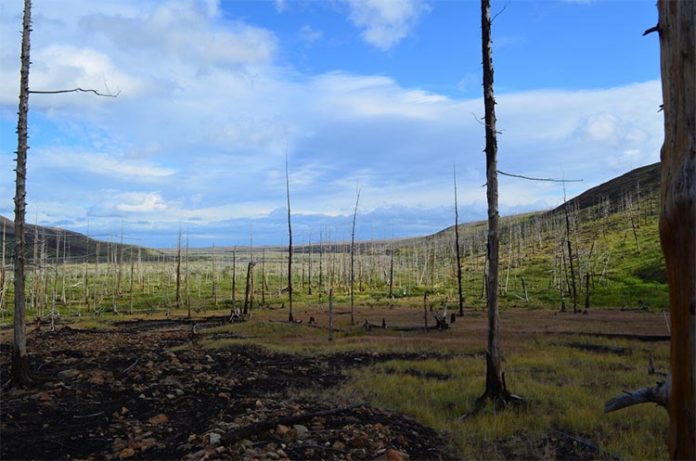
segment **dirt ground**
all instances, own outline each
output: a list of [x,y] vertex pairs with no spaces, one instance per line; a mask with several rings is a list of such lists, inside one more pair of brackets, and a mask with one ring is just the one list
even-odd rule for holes
[[[205,326],[218,324],[219,319],[197,323],[201,332],[192,339],[190,323],[183,319],[117,323],[117,331],[77,330],[65,325],[53,333],[45,329],[30,333],[31,365],[36,383],[35,389],[3,389],[1,411],[1,459],[111,459],[142,458],[153,459],[210,458],[371,459],[408,453],[414,459],[448,458],[443,443],[435,432],[406,417],[376,408],[309,399],[302,390],[312,387],[328,388],[346,379],[342,370],[396,358],[419,359],[417,354],[340,353],[328,356],[308,357],[277,353],[251,346],[238,346],[219,351],[208,351],[194,347],[172,353],[170,348],[206,337]],[[271,428],[241,437],[236,433],[257,423],[278,420]],[[10,345],[3,341],[0,368],[3,377],[9,376]],[[296,421],[280,424],[289,416],[297,416]],[[333,412],[325,416],[310,417],[312,413]]]
[[[75,328],[60,324],[56,330],[29,328],[30,364],[36,384],[32,389],[17,389],[7,386],[11,350],[9,332],[4,330],[0,344],[0,373],[3,383],[0,408],[0,458],[5,459],[383,459],[451,459],[453,455],[439,434],[408,417],[378,408],[318,397],[307,389],[331,389],[346,380],[346,371],[393,359],[421,360],[451,353],[450,345],[484,347],[486,320],[484,312],[469,312],[445,332],[434,332],[414,338],[414,345],[441,346],[442,354],[424,346],[424,352],[379,352],[351,351],[312,355],[282,353],[244,343],[211,350],[198,345],[207,340],[234,338],[234,334],[215,331],[227,318],[220,316],[197,320],[195,335],[190,321],[182,318],[134,320],[114,323],[111,330]],[[503,336],[551,334],[572,336],[577,334],[636,339],[642,341],[665,341],[665,324],[661,315],[638,312],[594,311],[588,315],[517,309],[503,313]],[[383,334],[341,337],[342,343],[361,342],[368,351],[371,340],[383,343],[403,341],[403,329],[423,324],[423,311],[404,309],[360,310],[359,325],[366,320]],[[325,309],[310,308],[297,311],[303,329],[313,316],[320,330],[327,322]],[[282,322],[288,311],[269,311],[252,318],[251,322]],[[337,311],[336,328],[344,332],[350,329],[346,309]],[[326,341],[325,337],[316,334],[291,340],[304,345]],[[380,330],[383,317],[388,329]]]

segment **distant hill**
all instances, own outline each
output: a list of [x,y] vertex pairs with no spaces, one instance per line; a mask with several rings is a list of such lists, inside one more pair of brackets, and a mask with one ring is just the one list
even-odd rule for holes
[[[82,259],[86,257],[93,261],[98,251],[100,258],[106,258],[115,247],[122,254],[127,254],[129,249],[138,250],[138,246],[99,241],[80,233],[55,227],[38,226],[26,223],[25,230],[25,236],[27,257],[31,259],[34,253],[35,236],[38,236],[39,246],[36,251],[40,254],[42,245],[48,258],[54,258],[58,254],[61,259],[66,255],[68,259]],[[6,258],[10,258],[14,248],[15,234],[14,221],[0,215],[0,240],[5,226],[6,242]],[[156,250],[141,248],[147,255],[157,253]]]
[[[624,196],[630,194],[634,196],[638,199],[642,196],[650,195],[658,192],[660,184],[660,162],[649,165],[632,170],[618,177],[590,189],[573,198],[567,202],[571,209],[584,209],[598,204],[608,199],[611,204],[619,204]],[[553,212],[559,211],[563,209],[564,205],[562,205],[553,210]]]

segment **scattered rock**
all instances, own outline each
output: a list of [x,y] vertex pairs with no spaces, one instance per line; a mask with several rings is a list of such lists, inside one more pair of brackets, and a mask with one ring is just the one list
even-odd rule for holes
[[129,447],[124,449],[119,453],[118,458],[121,459],[127,459],[133,457],[135,454],[135,450]]
[[152,425],[158,425],[169,422],[169,418],[164,414],[159,414],[157,415],[152,417],[148,419],[148,423]]
[[296,433],[298,439],[302,439],[306,437],[309,432],[309,430],[306,426],[302,425],[294,425],[293,428]]
[[214,432],[212,432],[208,434],[208,442],[211,446],[215,446],[219,444],[222,438],[221,434]]
[[58,379],[63,380],[68,379],[72,379],[80,375],[80,371],[76,369],[68,369],[62,371],[57,374]]

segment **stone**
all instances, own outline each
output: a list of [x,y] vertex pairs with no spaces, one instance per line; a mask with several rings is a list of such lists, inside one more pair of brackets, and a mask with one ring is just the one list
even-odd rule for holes
[[287,435],[290,429],[286,426],[281,424],[278,424],[275,430],[276,434],[282,437]]
[[309,430],[306,426],[302,425],[294,425],[293,428],[295,430],[298,439],[302,439],[306,437],[309,432]]
[[221,441],[222,437],[220,433],[212,432],[208,434],[208,440],[210,445],[213,446],[218,445]]
[[157,425],[165,423],[169,421],[169,418],[164,414],[159,414],[157,415],[152,417],[148,419],[148,423],[152,424],[153,425]]
[[409,456],[408,454],[394,449],[388,449],[385,454],[386,456],[386,460],[389,461],[408,461],[410,457]]
[[119,456],[118,454],[119,459],[125,459],[133,457],[135,454],[135,450],[132,448],[128,447],[119,452]]
[[345,450],[346,446],[343,442],[337,440],[333,443],[332,447],[337,450]]
[[80,371],[76,369],[68,369],[62,371],[57,374],[57,377],[62,380],[75,378],[76,377],[80,374]]

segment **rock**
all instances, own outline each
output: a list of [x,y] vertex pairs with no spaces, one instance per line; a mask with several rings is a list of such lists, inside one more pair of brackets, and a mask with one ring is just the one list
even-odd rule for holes
[[333,443],[332,447],[337,450],[345,450],[346,446],[343,442],[337,440]]
[[385,454],[385,457],[386,461],[408,461],[410,457],[409,456],[408,454],[394,449],[388,449]]
[[148,423],[153,425],[157,425],[165,423],[169,421],[168,417],[164,414],[159,414],[157,415],[152,417],[148,419]]
[[120,451],[127,447],[128,444],[127,441],[121,438],[117,438],[113,440],[112,445],[112,449],[115,451]]
[[302,439],[308,435],[309,431],[309,430],[306,426],[302,425],[294,425],[293,428],[295,430],[298,439]]
[[253,442],[251,440],[247,439],[243,439],[240,443],[243,447],[245,447],[249,448],[253,446]]
[[62,371],[57,374],[57,377],[62,380],[75,378],[76,377],[80,374],[80,371],[76,369],[68,369]]
[[280,456],[278,457],[284,458],[288,458],[288,457],[284,450],[280,449],[279,449],[275,452]]
[[280,437],[286,436],[290,429],[287,426],[280,424],[276,427],[275,431],[277,435],[282,436]]
[[364,448],[368,445],[368,441],[367,437],[363,436],[358,436],[354,437],[348,441],[348,445],[352,448],[361,449],[359,448]]
[[280,457],[277,452],[272,451],[265,453],[266,458],[272,459],[274,460],[278,460]]
[[118,454],[119,459],[126,459],[131,457],[135,455],[135,450],[129,447],[124,449]]
[[222,435],[215,432],[212,432],[208,434],[208,441],[211,446],[213,446],[218,445],[221,441]]

